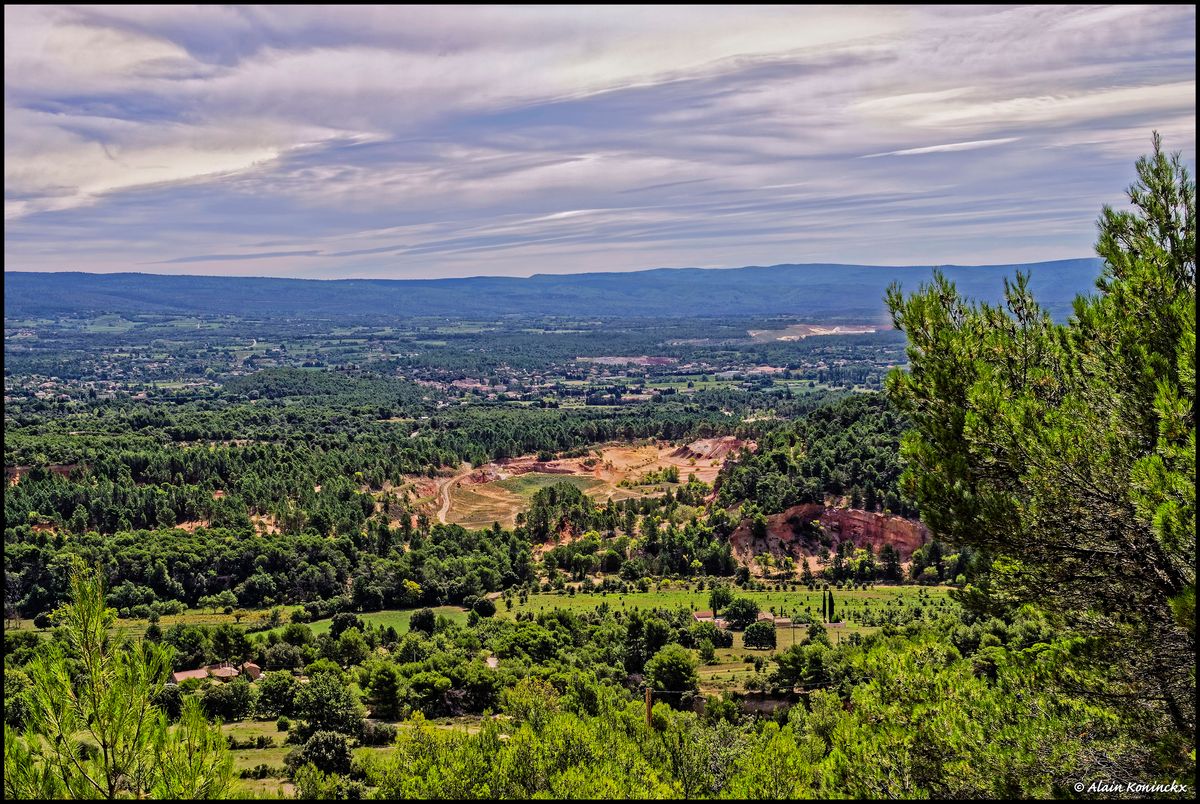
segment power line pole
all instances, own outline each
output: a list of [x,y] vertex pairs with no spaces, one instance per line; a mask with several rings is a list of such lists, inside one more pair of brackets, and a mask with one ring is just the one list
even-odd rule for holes
[[645,690],[645,703],[646,723],[647,727],[651,727],[652,693],[651,688],[647,686]]

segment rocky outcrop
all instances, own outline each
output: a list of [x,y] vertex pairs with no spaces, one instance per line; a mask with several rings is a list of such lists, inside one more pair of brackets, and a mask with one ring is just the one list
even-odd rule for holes
[[793,506],[782,513],[767,516],[766,538],[753,538],[750,522],[745,519],[729,537],[735,557],[741,562],[752,565],[754,556],[767,552],[776,557],[790,556],[800,562],[804,557],[816,555],[823,545],[834,553],[841,542],[849,540],[858,548],[872,547],[877,556],[883,545],[891,544],[899,553],[902,562],[909,562],[912,552],[929,540],[928,530],[921,522],[900,517],[854,509],[832,508],[817,504]]
[[[22,477],[30,472],[33,467],[29,466],[6,466],[5,469],[7,482],[9,486],[17,486]],[[69,477],[71,473],[79,464],[53,464],[46,467],[52,473],[65,477]]]
[[670,457],[683,458],[691,458],[709,460],[722,459],[744,447],[753,449],[753,443],[743,441],[730,435],[716,438],[701,439],[680,447],[670,453]]

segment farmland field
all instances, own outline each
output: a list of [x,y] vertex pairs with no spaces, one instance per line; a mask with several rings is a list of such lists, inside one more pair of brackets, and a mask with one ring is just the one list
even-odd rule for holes
[[[412,614],[416,609],[403,609],[361,613],[356,615],[362,620],[373,625],[383,627],[394,627],[401,636],[409,630],[409,621]],[[463,608],[454,606],[440,606],[433,609],[435,615],[445,617],[459,624],[465,624],[467,615]],[[307,625],[315,635],[323,634],[329,631],[331,619],[315,620]],[[275,629],[277,633],[283,630]]]
[[[665,589],[658,591],[619,593],[540,594],[530,595],[526,603],[514,602],[512,610],[500,605],[496,616],[513,616],[522,611],[535,613],[557,609],[590,612],[606,602],[611,609],[687,608],[692,612],[709,609],[708,590]],[[948,597],[949,587],[876,586],[863,590],[833,590],[838,611],[849,617],[868,608],[918,604],[939,607],[955,605]],[[821,591],[744,591],[735,588],[735,595],[752,599],[762,611],[774,612],[779,616],[789,616],[795,612],[819,615],[821,607]]]
[[[534,594],[523,604],[515,600],[510,610],[505,603],[498,606],[497,617],[514,617],[519,613],[540,613],[560,609],[579,612],[593,611],[603,604],[615,611],[685,608],[693,612],[709,609],[708,590],[677,589],[620,594],[616,593]],[[864,590],[832,590],[841,622],[826,624],[829,640],[836,645],[854,634],[864,635],[877,631],[879,627],[863,625],[856,620],[865,612],[898,607],[927,607],[938,613],[957,611],[957,605],[948,597],[949,587],[875,586]],[[734,631],[733,647],[716,650],[714,663],[699,666],[700,690],[706,694],[742,690],[757,671],[747,660],[759,657],[766,661],[765,670],[773,666],[770,655],[804,642],[809,632],[805,623],[777,624],[777,643],[775,651],[745,648],[742,631]],[[808,614],[820,621],[821,591],[810,592],[805,588],[800,591],[747,591],[735,589],[735,595],[752,599],[762,611],[790,618],[795,614]]]

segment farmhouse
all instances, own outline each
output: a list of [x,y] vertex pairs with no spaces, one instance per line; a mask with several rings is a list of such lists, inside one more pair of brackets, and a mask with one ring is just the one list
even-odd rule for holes
[[167,683],[173,685],[177,685],[187,680],[212,678],[221,681],[229,681],[244,673],[251,682],[257,680],[261,675],[261,668],[254,663],[246,662],[240,665],[240,669],[227,662],[224,662],[191,670],[185,670],[172,673]]
[[695,611],[692,616],[697,623],[706,622],[710,622],[719,628],[726,628],[726,623],[724,619],[714,616],[713,612],[708,610]]

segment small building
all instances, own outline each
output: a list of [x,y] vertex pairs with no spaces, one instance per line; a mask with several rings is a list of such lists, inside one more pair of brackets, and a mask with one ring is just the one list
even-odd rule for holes
[[200,668],[195,670],[188,670],[173,672],[170,677],[168,683],[177,685],[191,679],[204,679],[208,677],[208,673],[206,668]]
[[713,623],[718,629],[724,629],[728,627],[724,619],[714,616],[713,611],[698,611],[693,613],[693,619],[698,623],[702,623],[706,622]]
[[226,662],[219,665],[211,665],[205,668],[212,677],[222,680],[230,680],[237,677],[241,673],[237,668]]
[[245,662],[240,667],[242,673],[252,682],[256,681],[261,677],[262,673],[261,667],[252,662]]
[[[187,680],[196,679],[201,680],[209,678],[225,681],[238,677],[242,672],[228,662],[211,665],[193,670],[178,671],[171,674],[167,683],[177,685]],[[242,664],[243,669],[253,668],[253,675],[247,670],[248,675],[252,681],[261,674],[261,670],[258,666],[251,663]]]

